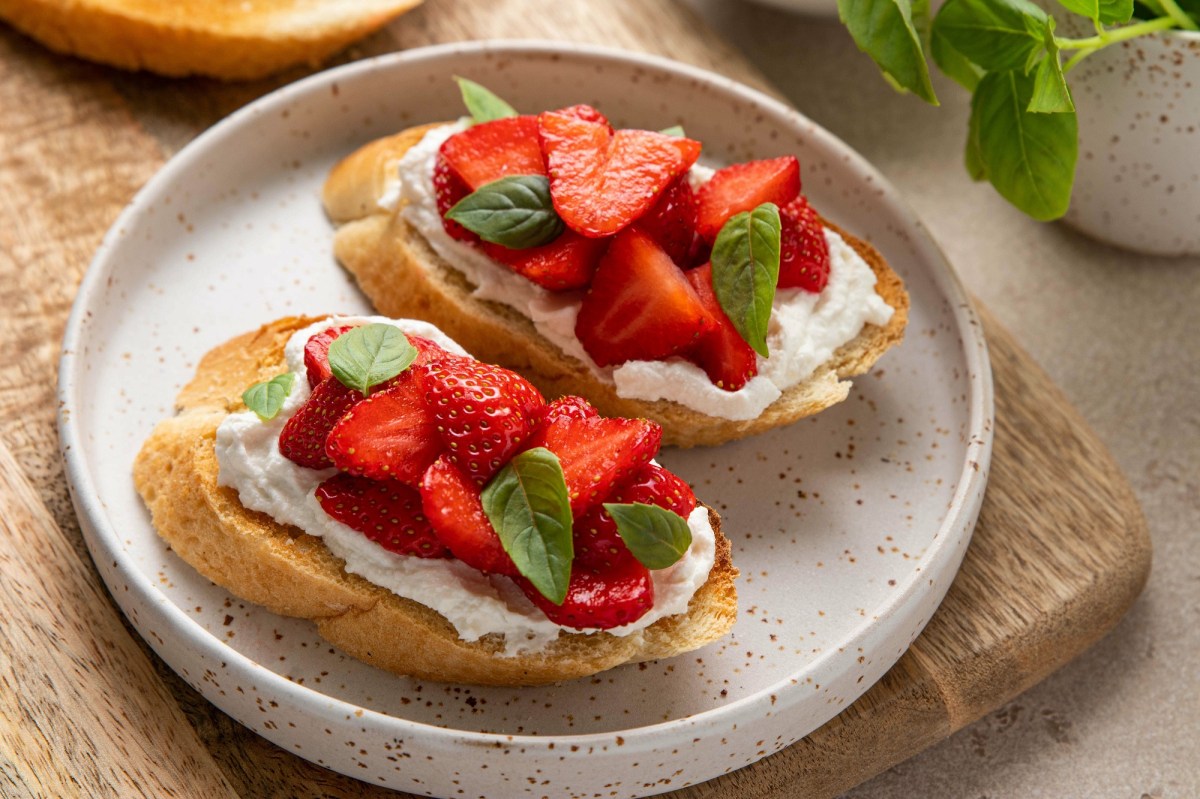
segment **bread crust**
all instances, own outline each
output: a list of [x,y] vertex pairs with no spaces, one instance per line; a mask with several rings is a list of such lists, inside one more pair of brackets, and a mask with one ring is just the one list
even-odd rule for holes
[[492,634],[474,642],[462,641],[449,621],[435,611],[344,571],[343,564],[319,539],[242,506],[234,489],[217,485],[216,428],[230,412],[244,409],[239,396],[246,386],[279,373],[284,367],[283,348],[291,334],[318,320],[294,317],[279,320],[215,348],[200,361],[195,378],[179,392],[177,416],[160,422],[135,459],[134,482],[150,511],[156,531],[181,557],[209,579],[242,598],[284,615],[312,619],[323,637],[355,658],[395,673],[444,682],[504,685],[540,685],[588,675],[625,663],[668,657],[703,646],[729,632],[736,617],[735,567],[716,512],[709,510],[717,541],[715,565],[707,581],[692,599],[687,614],[665,618],[630,636],[563,634],[541,653],[503,656],[501,637]]
[[650,401],[617,397],[615,386],[600,380],[585,364],[561,350],[538,333],[530,320],[508,306],[471,297],[472,285],[433,249],[398,213],[381,209],[377,201],[391,169],[436,124],[413,128],[369,143],[347,157],[331,171],[322,194],[328,214],[337,225],[334,253],[379,311],[387,315],[422,318],[438,326],[482,360],[499,363],[524,375],[548,396],[580,393],[607,416],[647,417],[662,424],[665,443],[685,447],[720,444],[769,430],[818,412],[848,397],[851,377],[867,372],[883,353],[903,339],[910,302],[902,281],[874,247],[825,220],[821,220],[845,239],[870,266],[877,278],[876,291],[895,311],[884,327],[868,324],[807,379],[787,390],[755,419],[738,421],[709,416],[668,400]]

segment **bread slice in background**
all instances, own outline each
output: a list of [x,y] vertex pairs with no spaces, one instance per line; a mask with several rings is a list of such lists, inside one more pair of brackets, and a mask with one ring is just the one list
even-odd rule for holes
[[168,76],[202,75],[229,80],[257,79],[297,64],[314,65],[419,4],[422,0],[0,0],[0,19],[53,50],[129,70],[145,70]]
[[473,286],[395,211],[382,210],[378,202],[404,153],[436,125],[427,124],[364,145],[333,168],[324,186],[323,199],[328,214],[337,227],[334,246],[335,256],[351,274],[379,312],[389,316],[421,318],[436,325],[482,360],[498,363],[522,374],[549,397],[567,394],[584,395],[603,415],[650,418],[663,425],[665,443],[679,446],[714,445],[773,429],[816,413],[847,398],[851,383],[846,379],[867,372],[885,351],[903,339],[910,302],[902,281],[875,248],[825,220],[825,224],[840,234],[871,267],[877,278],[876,291],[895,311],[885,327],[868,324],[807,379],[788,389],[755,419],[738,421],[705,415],[675,402],[620,398],[613,383],[600,380],[583,362],[567,354],[537,332],[530,320],[509,306],[472,297]]
[[287,317],[218,346],[201,360],[195,378],[178,394],[178,415],[160,422],[137,456],[134,467],[134,484],[151,511],[153,525],[174,551],[206,577],[240,597],[281,614],[314,620],[321,636],[354,657],[392,672],[443,682],[508,685],[539,685],[589,675],[625,663],[668,657],[706,645],[729,632],[736,618],[736,595],[730,543],[721,533],[718,515],[709,510],[716,537],[716,561],[707,581],[691,600],[687,614],[663,618],[643,630],[627,635],[564,633],[542,653],[503,657],[500,637],[491,634],[475,642],[461,641],[452,625],[437,612],[344,571],[343,564],[320,539],[241,506],[235,489],[217,486],[216,428],[229,413],[244,409],[239,397],[246,387],[285,370],[283,350],[288,338],[317,319]]

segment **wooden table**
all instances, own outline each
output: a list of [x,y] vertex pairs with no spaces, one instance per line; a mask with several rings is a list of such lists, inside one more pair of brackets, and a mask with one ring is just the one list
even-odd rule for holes
[[[0,639],[0,782],[6,795],[161,796],[361,796],[387,793],[312,766],[246,731],[206,703],[129,633],[100,585],[80,538],[57,453],[53,375],[65,318],[80,278],[103,233],[137,188],[182,144],[233,109],[302,73],[242,86],[128,75],[52,55],[8,30],[0,32],[0,174],[4,191],[0,198],[0,332],[0,581],[5,633]],[[1038,681],[1093,643],[1119,620],[1145,582],[1151,553],[1144,519],[1125,479],[1076,411],[1006,331],[984,312],[996,379],[997,429],[991,481],[977,531],[961,573],[926,630],[887,676],[849,709],[802,742],[739,773],[677,793],[682,797],[828,796],[846,789],[952,733]],[[577,39],[666,54],[762,87],[764,79],[684,7],[665,0],[506,0],[436,0],[345,55],[346,59],[434,42],[508,36]]]

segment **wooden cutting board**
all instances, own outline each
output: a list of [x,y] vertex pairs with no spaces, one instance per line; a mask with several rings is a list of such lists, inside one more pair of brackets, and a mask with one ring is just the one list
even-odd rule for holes
[[[6,29],[0,31],[0,247],[0,569],[5,584],[0,672],[23,674],[20,682],[5,682],[0,703],[0,785],[12,796],[398,796],[310,765],[242,728],[200,698],[120,624],[88,559],[66,491],[54,425],[54,373],[63,326],[81,276],[102,235],[134,193],[183,143],[232,110],[302,73],[240,87],[124,74],[55,56]],[[796,745],[738,773],[673,794],[680,799],[831,796],[914,754],[1002,704],[1071,659],[1111,629],[1140,591],[1148,572],[1151,548],[1140,508],[1112,459],[1060,392],[1008,333],[983,311],[995,374],[997,431],[990,486],[962,571],[925,631],[883,680],[834,720]],[[672,56],[771,91],[753,69],[682,6],[667,0],[435,0],[344,56],[343,60],[425,44],[476,38],[535,37],[595,42]]]

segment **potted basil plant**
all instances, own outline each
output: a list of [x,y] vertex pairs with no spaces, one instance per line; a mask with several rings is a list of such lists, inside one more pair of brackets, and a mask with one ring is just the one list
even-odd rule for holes
[[1028,0],[947,0],[934,16],[928,0],[838,0],[839,15],[854,39],[895,87],[937,105],[926,54],[947,75],[972,93],[964,165],[975,180],[988,180],[1005,199],[1037,220],[1061,219],[1100,239],[1142,251],[1167,254],[1200,253],[1200,32],[1200,0],[1138,0],[1091,0],[1057,0],[1053,16]]

